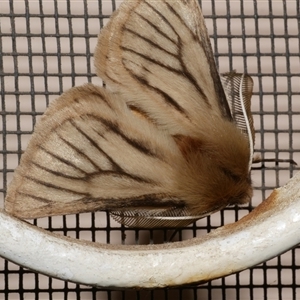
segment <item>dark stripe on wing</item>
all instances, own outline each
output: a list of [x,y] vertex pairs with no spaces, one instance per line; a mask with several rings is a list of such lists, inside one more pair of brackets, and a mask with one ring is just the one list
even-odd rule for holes
[[101,93],[96,91],[91,91],[93,92],[89,92],[89,95],[95,96],[98,100],[100,98],[103,102],[104,103],[111,109],[114,109],[111,105],[110,101],[108,101],[106,96],[102,95]]
[[99,116],[91,115],[88,116],[93,118],[99,121],[110,130],[121,137],[123,139],[131,146],[146,155],[158,158],[162,158],[158,155],[158,153],[151,149],[150,150],[150,145],[146,145],[145,141],[138,140],[128,136],[125,134],[117,123],[103,118]]
[[149,121],[149,122],[157,125],[158,124],[157,121],[147,114],[147,112],[143,110],[143,109],[139,107],[135,104],[136,105],[130,104],[128,104],[129,109],[137,115],[140,116]]
[[[86,138],[92,145],[94,147],[103,155],[104,155],[107,160],[111,163],[111,166],[114,171],[120,171],[122,170],[120,166],[101,148],[99,146],[93,139],[80,128],[77,125],[74,120],[70,120],[70,122],[78,132]],[[97,166],[98,170],[102,170],[98,167],[100,166]],[[92,116],[88,114],[87,116],[89,117]],[[94,130],[97,134],[99,133]],[[92,117],[94,117],[93,115]]]
[[[160,89],[149,84],[149,83],[145,78],[132,73],[132,71],[127,69],[128,72],[137,80],[143,85],[147,86],[150,89],[156,92],[162,96],[167,104],[171,105],[174,108],[181,113],[185,114],[187,117],[187,114],[183,107],[182,107],[171,97],[166,93]],[[166,69],[171,72],[181,75],[182,75],[180,71],[165,65],[143,54],[137,52],[131,49],[124,47],[119,47],[124,51],[126,51],[131,52],[149,61]],[[141,67],[149,72],[151,72],[143,66],[144,67]]]
[[[175,45],[177,44],[177,41],[172,39],[166,34],[162,31],[161,31],[159,27],[154,24],[150,21],[144,16],[136,12],[135,12],[138,16],[150,25],[158,34],[163,36],[165,38],[171,42]],[[168,20],[161,14],[158,11],[158,15],[168,24],[169,24]],[[153,9],[157,12],[153,7],[146,2],[144,3],[151,7],[151,9]],[[172,28],[171,25],[170,27]],[[126,26],[126,23],[125,24]]]
[[[110,162],[112,170],[116,172],[118,172],[122,171],[122,168],[101,148],[91,137],[78,127],[75,121],[71,120],[73,126],[77,129],[79,133],[85,137],[91,144],[94,147],[100,152],[100,155],[102,155]],[[106,140],[105,136],[97,131],[95,128],[92,128],[92,130],[102,138]],[[87,116],[97,120],[98,121],[99,121],[98,118],[93,115],[87,114]],[[101,170],[99,167],[97,168],[100,170]]]
[[[176,44],[179,50],[179,52],[176,56],[160,46],[142,36],[137,32],[133,30],[129,29],[125,27],[124,28],[137,36],[137,37],[142,39],[150,44],[155,47],[166,52],[167,54],[177,58],[181,65],[182,70],[178,70],[164,64],[142,53],[136,51],[127,47],[121,46],[120,47],[121,50],[131,52],[136,55],[137,55],[150,62],[164,68],[181,76],[190,81],[192,85],[196,88],[199,93],[208,107],[210,108],[212,107],[207,96],[206,95],[204,89],[200,86],[195,78],[188,70],[182,58],[181,50],[182,46],[182,41],[181,43],[180,37],[176,31],[173,27],[164,16],[151,5],[149,3],[145,2],[151,9],[161,16],[161,17],[170,27],[173,31],[178,37],[178,41]],[[172,8],[167,2],[167,5],[176,15],[181,21],[183,25],[187,28],[193,37],[195,38],[195,34],[189,29],[180,17]],[[149,19],[147,22],[153,25],[153,29],[154,27],[160,35],[161,32]],[[142,19],[147,20],[145,17]],[[128,72],[132,73],[129,69]]]
[[[232,120],[231,114],[222,85],[220,80],[218,71],[217,71],[213,55],[212,49],[207,31],[203,18],[198,22],[202,23],[202,31],[197,34],[201,34],[201,41],[198,35],[193,33],[186,25],[186,23],[182,20],[180,16],[176,11],[170,4],[166,2],[166,4],[171,12],[177,16],[177,18],[181,21],[182,25],[186,27],[194,38],[203,48],[210,72],[214,85],[214,89],[218,98],[217,101],[219,105],[220,111],[222,112],[223,116],[230,120]],[[205,101],[209,104],[209,99],[205,96]],[[201,86],[195,85],[196,86],[200,88],[201,90]],[[184,66],[183,62],[182,63]]]
[[[62,141],[75,151],[78,155],[91,163],[96,170],[101,170],[97,164],[85,153],[78,148],[72,143],[66,140],[64,137],[57,133],[57,134]],[[76,125],[75,127],[72,120],[68,121],[77,129]]]
[[91,174],[90,173],[89,178],[100,176],[109,176],[123,178],[121,177],[126,177],[126,179],[131,179],[138,182],[143,183],[152,184],[156,184],[157,186],[157,183],[149,179],[138,176],[131,174],[128,173],[124,171],[118,171],[118,172],[107,170],[103,170],[103,171],[96,173]]
[[158,94],[164,99],[166,103],[174,108],[182,114],[184,114],[188,119],[188,115],[184,108],[179,105],[172,97],[162,90],[149,84],[148,80],[145,78],[131,74],[143,85],[149,86],[148,87],[148,88],[154,91]]
[[38,168],[48,173],[50,173],[56,176],[62,177],[65,178],[72,179],[76,180],[86,178],[88,175],[88,173],[83,172],[82,171],[83,175],[82,177],[75,176],[71,176],[61,172],[50,169],[35,162],[32,162],[32,164],[36,166]]
[[[89,174],[90,175],[85,177],[87,178],[90,176],[99,175],[97,174],[104,175],[111,175],[125,177],[132,179],[139,182],[148,183],[153,184],[154,182],[146,178],[140,177],[133,174],[130,174],[123,170],[123,169],[120,165],[116,163],[114,159],[110,156],[90,137],[80,128],[79,128],[74,120],[69,120],[72,124],[78,131],[82,135],[111,163],[111,170],[103,170],[98,167],[98,172],[94,172]],[[128,144],[144,154],[157,158],[161,158],[153,151],[143,141],[134,139],[126,136],[117,123],[112,122],[109,120],[102,118],[98,115],[87,114],[86,116],[95,120],[102,123],[107,129],[113,132],[125,140]],[[101,134],[97,132],[94,127],[93,131],[102,136]]]
[[47,199],[45,199],[47,198],[35,196],[27,193],[21,192],[17,190],[16,192],[20,195],[32,198],[41,202],[46,203],[51,203],[55,201]]
[[[150,3],[146,1],[143,2],[154,12],[158,15],[159,15],[162,20],[172,29],[175,34],[175,35],[179,36],[178,35],[174,29],[171,25],[167,18],[158,10]],[[163,34],[165,36],[158,27],[149,20],[147,19],[148,24],[151,24],[154,29],[161,34]],[[177,41],[170,40],[173,42],[177,43]],[[146,20],[145,16],[144,19]]]
[[[177,35],[178,39],[177,45],[179,49],[178,58],[184,70],[184,74],[189,80],[196,88],[203,98],[203,99],[210,108],[211,106],[209,100],[206,95],[203,89],[199,86],[197,81],[187,69],[182,59],[181,58],[181,42],[180,37],[177,32],[175,28],[172,25],[157,9],[147,2],[145,2],[150,8],[158,14],[159,14],[162,19],[172,28],[173,32]],[[196,35],[191,31],[189,27],[187,27],[185,23],[181,18],[179,14],[173,8],[168,2],[165,2],[165,3],[171,12],[176,15],[176,16],[191,34],[194,38],[195,39],[201,44],[201,43]],[[151,23],[151,21],[148,22]]]
[[70,161],[65,159],[58,155],[50,151],[39,145],[37,147],[49,155],[61,162],[75,169],[75,170],[80,172],[86,174],[86,172]]
[[77,192],[71,189],[66,188],[59,186],[56,185],[42,180],[40,180],[36,178],[32,177],[28,175],[24,175],[24,176],[26,179],[31,181],[37,184],[38,185],[40,185],[57,190],[58,190],[70,193],[76,195],[84,196],[88,197],[90,196],[89,193],[85,193]]
[[[196,79],[188,70],[182,58],[181,50],[182,46],[182,43],[179,36],[178,35],[179,43],[178,41],[179,52],[178,59],[179,59],[185,75],[189,80],[196,88],[201,95],[206,104],[211,108],[212,108],[211,103],[210,105],[209,100],[205,93],[204,89],[200,86],[199,85]],[[166,4],[171,12],[181,21],[183,27],[184,25],[187,30],[188,30],[193,37],[202,47],[205,50],[205,45],[199,40],[198,36],[194,34],[182,19],[175,9],[168,3],[166,1]],[[206,58],[208,62],[211,62],[209,58],[208,56],[207,58],[207,51],[205,51],[204,51]],[[172,27],[173,31],[177,34],[175,29]],[[216,62],[212,61],[213,65]]]
[[172,56],[176,58],[177,58],[177,55],[167,50],[153,41],[134,31],[128,28],[124,27],[124,31],[125,29],[128,33],[129,32],[134,35],[140,39],[144,40],[146,42],[154,47],[159,49],[164,52],[168,55]]

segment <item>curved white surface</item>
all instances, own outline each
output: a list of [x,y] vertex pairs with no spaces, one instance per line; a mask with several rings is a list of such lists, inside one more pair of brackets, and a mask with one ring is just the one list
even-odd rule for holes
[[130,287],[151,288],[179,285],[195,282],[201,282],[227,275],[247,268],[280,254],[298,244],[300,240],[300,173],[298,173],[287,185],[274,191],[271,196],[251,213],[236,223],[222,227],[200,238],[195,238],[187,241],[160,245],[138,246],[126,246],[106,245],[66,238],[53,234],[12,217],[1,210],[0,214],[0,256],[35,271],[66,280],[94,286],[132,288]]

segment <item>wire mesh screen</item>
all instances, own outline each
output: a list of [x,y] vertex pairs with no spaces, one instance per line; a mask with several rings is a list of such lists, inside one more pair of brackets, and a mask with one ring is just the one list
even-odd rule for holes
[[[90,0],[76,0],[21,1],[0,0],[0,32],[1,140],[1,173],[0,202],[2,208],[7,187],[19,162],[21,154],[26,148],[36,123],[51,101],[70,88],[88,82],[101,85],[103,81],[95,75],[93,64],[93,54],[100,28],[107,23],[112,12],[120,3],[113,0],[98,1]],[[300,164],[300,61],[299,57],[300,7],[299,0],[260,1],[256,0],[236,1],[202,0],[201,5],[209,32],[216,60],[220,73],[235,70],[250,74],[254,81],[252,108],[256,130],[255,152],[266,158],[293,159]],[[186,286],[179,288],[141,291],[129,290],[123,291],[99,289],[63,281],[35,273],[5,260],[0,258],[0,299],[201,299],[294,299],[300,299],[300,251],[297,247],[265,263],[239,273],[198,286]],[[97,212],[40,219],[31,222],[50,231],[77,238],[103,243],[126,244],[143,244],[169,242],[174,230],[148,230],[130,229],[118,224],[104,212]],[[270,194],[273,189],[284,184],[299,168],[287,163],[277,164],[270,162],[264,168],[252,171],[254,196],[250,205],[227,208],[176,232],[173,240],[178,241],[202,235],[222,225],[236,221],[248,213]]]

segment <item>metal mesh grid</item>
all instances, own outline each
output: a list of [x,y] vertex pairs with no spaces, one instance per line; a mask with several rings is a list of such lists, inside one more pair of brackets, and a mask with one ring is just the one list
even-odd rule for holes
[[[20,158],[21,152],[25,149],[36,122],[50,102],[72,86],[90,82],[101,85],[101,80],[94,75],[93,53],[101,26],[107,23],[110,13],[120,4],[112,0],[80,0],[18,1],[0,0],[0,37],[1,135],[0,166],[1,170],[0,203],[2,207],[6,189]],[[202,6],[219,70],[224,73],[235,68],[238,72],[247,72],[253,77],[255,85],[252,106],[256,131],[256,151],[264,157],[292,158],[300,164],[300,76],[299,42],[300,22],[300,0],[257,1],[202,0]],[[0,258],[0,299],[208,299],[298,299],[300,286],[300,248],[296,248],[265,263],[240,273],[199,286],[147,291],[108,291],[66,282],[29,271]],[[161,230],[135,230],[122,227],[109,218],[104,212],[39,219],[33,222],[38,226],[76,238],[91,240],[103,243],[143,244],[167,242],[173,231]],[[268,162],[265,169],[253,171],[254,196],[251,205],[240,208],[228,208],[179,231],[174,240],[186,239],[201,235],[222,225],[239,219],[260,203],[276,187],[283,184],[299,169],[283,163],[278,166]]]

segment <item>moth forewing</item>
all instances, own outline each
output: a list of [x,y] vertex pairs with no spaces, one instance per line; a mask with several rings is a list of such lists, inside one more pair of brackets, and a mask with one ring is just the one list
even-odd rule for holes
[[[160,127],[174,135],[179,134],[189,135],[194,134],[195,128],[194,121],[199,120],[199,115],[206,119],[205,111],[209,110],[214,114],[224,118],[231,118],[229,109],[213,58],[210,42],[202,14],[197,1],[143,1],[124,1],[117,12],[112,17],[107,27],[101,31],[95,53],[95,64],[97,73],[106,83],[109,88],[122,92],[127,102],[136,107],[145,114]],[[211,122],[208,117],[202,124]],[[183,91],[188,91],[188,95],[182,96]]]
[[9,186],[5,203],[5,210],[21,218],[32,218],[52,215],[67,214],[100,210],[111,210],[125,206],[131,208],[152,206],[161,208],[179,206],[175,196],[170,193],[170,185],[174,180],[172,161],[181,161],[182,157],[172,137],[157,129],[153,124],[133,114],[123,101],[103,89],[94,86],[90,84],[72,89],[53,102],[38,124],[18,167],[15,172],[13,180]]

